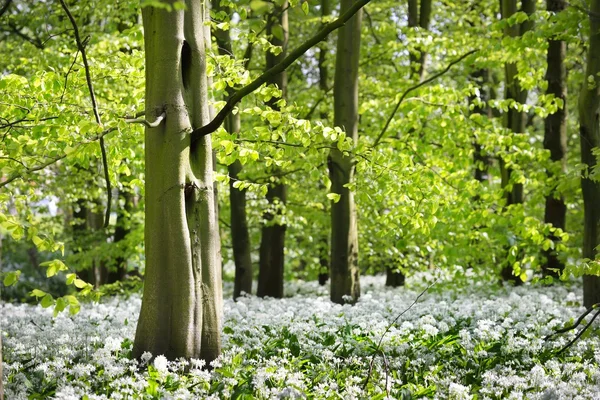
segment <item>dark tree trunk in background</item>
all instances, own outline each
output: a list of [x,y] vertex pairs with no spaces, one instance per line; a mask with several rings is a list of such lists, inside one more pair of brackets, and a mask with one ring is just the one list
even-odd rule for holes
[[[493,117],[491,109],[487,103],[491,99],[491,95],[489,86],[490,82],[489,70],[485,69],[474,71],[471,75],[472,80],[476,83],[479,88],[480,96],[480,101],[484,103],[483,105],[476,104],[472,112],[474,113],[486,116],[489,118]],[[474,147],[473,159],[475,167],[474,172],[474,178],[480,182],[489,182],[490,180],[489,170],[492,161],[490,156],[483,151],[482,147],[477,138],[473,138],[473,149]],[[474,103],[475,97],[472,97],[470,101]]]
[[[427,31],[430,25],[432,8],[432,0],[408,0],[408,26],[411,28],[416,28]],[[410,55],[411,74],[416,73],[420,82],[424,79],[428,54],[424,51],[418,50],[416,54],[412,53]]]
[[[358,255],[357,213],[354,198],[354,193],[344,185],[354,181],[355,161],[352,156],[345,155],[335,147],[329,152],[328,163],[331,184],[331,192],[341,195],[339,201],[331,204],[331,225],[332,229],[330,266],[331,280],[331,290],[330,295],[333,302],[340,304],[357,302],[360,294]],[[355,143],[358,139],[358,85],[360,42],[362,11],[359,11],[339,29],[338,36],[334,85],[334,125],[342,128]],[[342,0],[340,10],[341,15],[352,6],[353,0]]]
[[[319,50],[319,60],[318,64],[319,74],[319,87],[324,97],[329,90],[329,85],[328,81],[329,77],[329,69],[326,63],[329,50],[328,41],[321,42]],[[323,234],[318,244],[320,270],[318,276],[318,281],[321,286],[325,285],[329,278],[329,258],[328,254],[329,250],[329,243],[327,235]],[[323,19],[331,15],[331,0],[321,0],[321,10]],[[322,120],[327,120],[328,116],[328,112],[322,112],[320,116]],[[325,212],[330,212],[326,208]],[[326,187],[322,184],[323,189]]]
[[[584,206],[583,257],[594,261],[598,255],[598,246],[600,246],[600,182],[590,179],[588,175],[597,164],[597,160],[592,149],[600,147],[600,20],[593,15],[600,15],[600,0],[592,0],[590,11],[590,37],[586,68],[579,101],[581,157],[582,163],[589,167],[583,173],[581,182]],[[584,306],[589,307],[600,302],[600,276],[583,275]],[[593,77],[595,83],[592,88],[588,83],[586,77]]]
[[[115,230],[113,238],[114,244],[118,246],[119,255],[115,261],[115,265],[108,269],[107,283],[112,283],[124,280],[126,276],[127,272],[128,250],[124,241],[126,237],[131,231],[131,217],[134,207],[134,195],[130,191],[120,190],[119,192],[117,206],[117,218]],[[122,208],[120,205],[121,201],[123,204]]]
[[[285,184],[278,180],[270,184],[266,198],[269,203],[270,210],[263,214],[264,223],[262,230],[259,259],[259,274],[257,295],[261,297],[268,296],[278,298],[283,297],[285,235],[286,225],[279,222],[277,216],[283,213],[287,197],[287,189]],[[287,12],[288,2],[284,1],[281,6],[275,6],[272,14],[268,16],[267,27],[267,34],[272,45],[281,46],[283,50],[278,56],[268,52],[266,56],[266,69],[269,69],[284,59],[287,54],[288,32],[288,17]],[[287,74],[285,71],[271,78],[268,83],[276,85],[282,92],[282,98],[286,99],[287,83]],[[272,99],[268,104],[277,111],[279,107],[274,103],[279,99]],[[273,170],[273,175],[277,175],[279,171]]]
[[[516,204],[523,204],[523,184],[515,182],[511,178],[514,170],[507,166],[504,160],[500,157],[501,185],[505,192],[505,207]],[[522,88],[517,78],[517,63],[505,63],[505,99],[513,99],[516,103],[526,104],[528,91]],[[524,134],[526,130],[527,117],[525,113],[510,107],[504,116],[504,126],[516,134]],[[522,36],[526,32],[532,29],[534,23],[528,20],[520,24],[505,27],[505,36],[514,37]],[[501,0],[501,10],[502,18],[505,20],[517,12],[517,0]],[[502,268],[501,277],[505,280],[509,280],[517,284],[523,283],[519,277],[514,276],[512,265],[506,265]],[[535,0],[521,0],[521,10],[530,16],[535,10]]]
[[404,286],[405,282],[405,276],[402,272],[398,271],[397,271],[391,267],[388,266],[386,269],[386,281],[385,286],[396,288],[397,287]]
[[[3,366],[2,343],[2,326],[0,326],[0,400],[3,400],[4,398],[3,375]],[[0,233],[0,272],[1,274],[3,268],[2,261],[2,243],[3,237],[1,231]],[[1,300],[1,292],[0,294],[0,302]]]
[[[546,79],[548,83],[547,93],[552,94],[558,99],[563,99],[563,107],[558,109],[555,113],[547,116],[545,120],[544,143],[544,148],[550,151],[552,161],[556,164],[558,173],[564,174],[566,169],[567,139],[567,123],[566,106],[567,94],[566,69],[564,63],[567,46],[565,41],[549,39],[548,43]],[[552,224],[555,228],[559,228],[564,231],[566,222],[566,205],[563,197],[554,187],[546,198],[544,222]],[[547,261],[543,264],[542,268],[544,275],[559,276],[564,267],[557,254],[552,248],[544,252]],[[547,11],[558,13],[566,8],[566,0],[547,0]],[[554,175],[554,171],[547,171],[549,178]],[[556,243],[557,237],[553,235],[549,237]]]
[[[234,163],[228,166],[228,171],[230,178],[230,221],[233,252],[235,267],[234,294],[233,295],[234,299],[240,296],[242,292],[252,294],[253,271],[251,257],[251,245],[248,227],[246,209],[246,191],[232,187],[237,180],[242,169],[242,163],[237,159]],[[229,29],[225,31],[218,29],[214,29],[214,35],[221,55],[232,55],[233,51]],[[230,113],[225,122],[225,128],[228,133],[239,134],[241,122],[239,113]],[[215,12],[223,10],[220,0],[213,0],[212,5]],[[235,91],[232,87],[227,87],[227,95],[231,96]]]

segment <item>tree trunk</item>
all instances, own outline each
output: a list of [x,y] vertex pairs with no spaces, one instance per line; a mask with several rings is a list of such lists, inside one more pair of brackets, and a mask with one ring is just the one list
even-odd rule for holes
[[[239,297],[242,292],[251,294],[253,278],[251,255],[251,245],[246,212],[246,191],[234,188],[233,185],[242,169],[242,163],[237,159],[234,163],[228,166],[228,171],[230,178],[230,209],[231,233],[233,249],[233,254],[235,266],[235,274],[233,298]],[[215,28],[214,35],[221,55],[232,55],[233,51],[230,34],[230,30],[223,30]],[[225,128],[227,132],[239,135],[241,122],[239,113],[231,113],[225,121]],[[220,0],[212,0],[212,7],[215,12],[223,10]],[[226,95],[231,96],[236,91],[228,86]]]
[[[474,71],[471,75],[472,80],[476,82],[479,87],[480,95],[480,100],[486,104],[483,107],[476,105],[473,110],[474,113],[487,116],[489,118],[493,117],[491,110],[487,103],[490,99],[490,91],[487,86],[489,83],[489,71],[485,69]],[[473,155],[473,159],[475,167],[474,174],[475,179],[480,182],[489,182],[490,180],[489,169],[491,165],[491,158],[483,152],[481,144],[478,142],[477,138],[474,138],[473,143],[474,152]],[[471,98],[472,103],[475,97]]]
[[405,282],[405,276],[402,272],[394,270],[394,269],[388,266],[387,268],[386,266],[386,281],[385,286],[396,288],[397,287],[404,286]]
[[[600,20],[593,16],[600,14],[600,0],[592,0],[590,11],[590,36],[586,69],[584,77],[591,77],[595,80],[593,86],[584,78],[579,100],[581,159],[583,164],[587,165],[587,169],[583,173],[581,181],[584,205],[583,257],[594,261],[598,255],[598,247],[600,243],[600,181],[589,178],[589,175],[596,166],[597,160],[592,151],[600,146]],[[600,277],[591,275],[583,275],[584,306],[589,307],[600,302]]]
[[[408,26],[412,28],[419,28],[423,30],[429,30],[432,8],[432,0],[408,0]],[[418,50],[416,54],[411,53],[410,56],[411,74],[416,72],[420,82],[425,78],[425,71],[427,60],[427,52]]]
[[[511,181],[512,169],[506,166],[504,159],[500,158],[501,187],[505,190],[505,207],[516,204],[523,204],[523,184]],[[505,63],[505,99],[512,99],[516,102],[522,104],[526,103],[528,91],[522,88],[516,76],[518,72],[516,63]],[[527,119],[525,113],[509,106],[509,110],[505,114],[504,126],[516,134],[521,134],[525,133]],[[533,27],[532,21],[525,21],[525,22],[506,27],[504,33],[506,36],[515,37],[521,36]],[[501,7],[502,18],[505,20],[517,12],[517,0],[501,0]],[[517,284],[523,283],[519,277],[514,276],[512,272],[512,265],[505,265],[502,270],[501,277],[505,280],[510,280]],[[522,0],[521,5],[522,9],[527,15],[531,15],[535,10],[535,0]]]
[[[115,245],[119,246],[120,243],[119,254],[115,261],[115,265],[108,270],[107,283],[113,283],[124,280],[127,273],[128,249],[124,247],[123,242],[124,240],[131,231],[131,216],[134,206],[134,194],[127,190],[119,190],[119,201],[117,203],[117,218],[113,240]],[[119,205],[120,201],[123,201],[123,207]]]
[[[548,43],[546,79],[548,83],[547,93],[552,94],[558,99],[562,99],[564,105],[554,113],[546,117],[545,121],[544,142],[544,148],[550,151],[552,161],[560,166],[560,173],[564,174],[566,170],[567,136],[566,103],[567,98],[566,71],[564,63],[567,45],[565,41],[549,39]],[[562,194],[556,191],[556,185],[546,198],[544,222],[564,231],[566,221],[566,205]],[[547,261],[542,266],[543,274],[558,277],[564,268],[564,264],[559,260],[555,250],[543,251]],[[547,0],[547,11],[558,13],[566,8],[566,0]],[[558,238],[554,235],[549,236],[557,244]],[[547,171],[549,177],[553,176],[553,171]]]
[[[329,242],[326,232],[321,232],[322,235],[318,242],[318,252],[320,269],[318,276],[318,281],[321,286],[325,285],[329,279],[329,268],[330,266],[328,252],[329,254]],[[329,69],[327,65],[327,56],[329,52],[328,42],[326,40],[320,43],[318,67],[319,71],[319,88],[322,92],[321,95],[325,97],[329,89]],[[321,0],[321,11],[323,19],[331,15],[331,0]],[[328,112],[322,112],[320,116],[322,120],[328,120]],[[321,182],[320,187],[325,190],[325,185]],[[326,209],[323,212],[327,213],[330,211]]]
[[[281,224],[275,216],[283,212],[287,198],[287,189],[285,184],[280,181],[276,181],[270,185],[266,198],[272,211],[264,213],[263,218],[264,224],[262,229],[259,259],[259,273],[257,295],[261,297],[268,296],[278,298],[283,298],[285,233],[287,225]],[[266,69],[268,70],[283,60],[287,54],[288,32],[288,16],[287,12],[288,2],[284,1],[281,6],[275,6],[272,14],[268,16],[266,31],[272,45],[282,47],[282,52],[277,55],[267,51],[266,60]],[[287,73],[283,71],[269,79],[268,83],[276,85],[282,91],[282,98],[286,99],[287,85]],[[276,111],[280,109],[275,103],[276,99],[272,99],[268,104]],[[274,175],[278,174],[279,170],[273,170]],[[282,32],[277,33],[279,26]]]
[[[355,162],[352,156],[344,154],[335,147],[329,152],[328,163],[332,192],[340,195],[339,201],[331,204],[331,217],[332,225],[330,267],[331,279],[331,300],[339,304],[356,302],[360,295],[358,260],[357,218],[353,192],[346,185],[353,181],[355,169]],[[334,85],[334,124],[342,128],[350,138],[356,142],[358,138],[358,76],[362,12],[360,10],[339,29],[338,36]],[[341,0],[340,15],[352,6],[353,0]]]
[[172,11],[146,6],[142,11],[144,29],[146,66],[146,116],[150,121],[165,111],[166,119],[156,128],[146,128],[145,137],[146,184],[145,189],[145,242],[146,270],[143,301],[132,354],[137,358],[147,351],[154,356],[163,355],[172,360],[178,357],[203,359],[208,363],[219,356],[222,307],[221,273],[217,257],[219,245],[214,202],[211,138],[207,135],[192,143],[189,132],[209,122],[207,87],[204,21],[209,17],[205,3],[199,0],[186,0],[186,11]]

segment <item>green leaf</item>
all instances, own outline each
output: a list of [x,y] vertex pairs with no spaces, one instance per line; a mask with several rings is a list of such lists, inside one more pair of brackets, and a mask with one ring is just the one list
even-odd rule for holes
[[304,1],[301,6],[302,9],[306,16],[309,12],[309,8],[308,1]]
[[274,37],[282,41],[284,40],[284,31],[282,26],[278,24],[277,24],[273,26],[271,32]]
[[80,289],[84,288],[87,284],[86,282],[78,278],[77,277],[74,281],[74,285],[78,288]]
[[46,295],[46,292],[43,291],[38,289],[34,289],[30,292],[30,296],[38,298],[43,297]]
[[336,203],[340,200],[341,196],[340,194],[334,193],[328,193],[327,196],[328,199],[334,201],[332,202]]
[[18,271],[14,271],[7,273],[7,274],[4,278],[3,282],[6,287],[10,286],[16,283],[21,275],[21,270],[16,270]]
[[50,294],[46,294],[43,298],[40,304],[43,308],[47,308],[53,305],[54,304],[54,300],[52,296]]
[[271,8],[273,4],[262,0],[252,0],[250,3],[250,7],[255,13],[260,14],[264,14],[268,12]]

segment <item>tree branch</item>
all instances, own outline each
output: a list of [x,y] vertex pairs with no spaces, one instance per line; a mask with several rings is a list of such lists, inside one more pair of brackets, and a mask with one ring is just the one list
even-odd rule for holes
[[[67,157],[66,153],[59,156],[53,158],[43,163],[39,164],[35,166],[26,168],[25,171],[17,172],[13,174],[8,178],[4,181],[0,182],[0,188],[6,186],[14,181],[22,178],[25,174],[33,172],[39,171]],[[105,136],[117,130],[117,127],[113,127],[105,130],[94,137],[81,143],[76,146],[73,152],[84,145],[88,144],[101,139]]]
[[282,72],[310,49],[323,40],[332,32],[341,27],[356,13],[371,0],[359,0],[354,3],[350,9],[336,20],[326,25],[315,35],[291,52],[286,58],[276,65],[265,72],[249,84],[234,93],[228,100],[225,106],[219,112],[211,122],[204,126],[193,130],[191,134],[191,142],[193,143],[203,137],[216,131],[236,105],[240,101],[246,96],[256,90],[265,83],[272,77]]
[[[92,104],[93,112],[97,124],[101,127],[103,126],[99,113],[96,98],[94,92],[90,71],[84,44],[81,39],[76,21],[68,8],[64,0],[60,0],[61,5],[68,17],[74,30],[74,34],[78,49],[81,54],[84,66],[87,84]],[[112,196],[112,191],[109,172],[105,145],[103,137],[99,137],[99,142],[101,150],[107,194],[107,206],[105,214],[104,228],[107,228],[109,224]]]
[[391,114],[385,124],[381,132],[376,139],[372,147],[376,147],[384,136],[389,126],[400,106],[408,94],[413,91],[433,81],[446,73],[450,70],[452,66],[456,65],[468,56],[474,53],[479,50],[471,50],[450,63],[445,69],[433,75],[429,78],[409,88],[403,93]]
[[157,117],[155,121],[151,122],[147,121],[145,118],[125,119],[125,122],[130,123],[139,123],[149,128],[154,128],[158,127],[158,126],[166,116],[166,112],[163,111],[160,116]]

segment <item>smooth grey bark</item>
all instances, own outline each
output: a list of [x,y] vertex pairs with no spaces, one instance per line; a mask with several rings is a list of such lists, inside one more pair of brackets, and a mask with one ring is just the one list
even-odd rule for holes
[[[565,41],[561,40],[550,39],[548,42],[546,79],[548,83],[547,93],[552,94],[558,99],[562,99],[564,105],[554,113],[546,117],[544,128],[544,148],[550,151],[550,158],[559,168],[560,174],[564,174],[566,170],[567,140],[567,108],[566,104],[567,98],[567,74],[564,62],[566,55],[567,46]],[[566,223],[566,205],[563,196],[553,187],[550,193],[546,196],[544,222],[564,231]],[[559,259],[555,250],[550,249],[544,252],[546,261],[542,266],[543,274],[558,277],[564,268],[564,263]],[[566,0],[547,0],[547,11],[556,13],[560,12],[566,8]],[[558,239],[554,234],[549,237],[557,244]],[[547,171],[549,177],[553,176],[555,172]]]
[[[592,151],[600,146],[600,20],[593,15],[600,15],[600,0],[592,0],[590,4],[590,34],[586,68],[579,99],[580,137],[582,163],[588,166],[583,173],[581,180],[584,208],[583,257],[592,260],[598,256],[600,243],[600,182],[588,177],[597,164],[597,160]],[[600,302],[600,277],[591,275],[583,275],[584,306],[589,308],[593,305]],[[587,77],[592,77],[594,81],[593,85],[588,84]]]
[[186,11],[171,11],[150,7],[142,8],[145,42],[146,72],[146,116],[153,118],[166,111],[165,121],[155,128],[146,127],[145,136],[146,195],[145,204],[145,242],[146,270],[143,300],[132,355],[137,358],[146,350],[155,356],[163,354],[170,360],[178,357],[203,359],[209,363],[219,355],[222,309],[222,296],[220,262],[218,258],[218,229],[216,221],[213,182],[212,150],[210,136],[203,136],[192,143],[191,132],[209,122],[205,49],[207,32],[204,25],[208,15],[205,2],[198,0],[186,0]]
[[[355,170],[355,159],[350,155],[345,155],[335,147],[329,152],[328,165],[332,192],[340,195],[339,202],[331,204],[331,254],[330,258],[331,290],[330,296],[332,301],[339,304],[356,302],[360,295],[358,255],[357,215],[353,192],[345,186],[353,181]],[[358,79],[362,12],[358,11],[338,32],[334,86],[334,125],[342,128],[348,137],[357,143],[358,137]],[[341,0],[340,15],[352,6],[353,0]]]
[[[242,169],[241,161],[237,160],[227,167],[230,178],[230,189],[229,193],[230,205],[230,228],[232,240],[235,269],[234,288],[233,297],[234,299],[240,296],[242,292],[252,294],[253,270],[251,256],[251,245],[248,227],[246,209],[246,191],[238,189],[233,186],[237,180]],[[220,55],[233,55],[233,49],[229,30],[222,30],[215,27],[214,34]],[[225,128],[227,132],[239,135],[241,124],[239,113],[230,113],[225,121]],[[221,5],[221,0],[212,0],[213,11],[218,12],[225,9]],[[231,96],[236,92],[233,88],[227,87],[227,95]]]
[[[283,212],[287,199],[287,186],[277,177],[274,182],[270,183],[266,197],[269,203],[269,211],[265,212],[263,216],[264,225],[261,230],[261,239],[259,255],[259,271],[257,295],[261,297],[268,296],[276,298],[283,298],[283,293],[285,253],[285,239],[286,225],[278,222],[276,217]],[[287,54],[289,24],[288,26],[288,2],[284,0],[283,4],[275,6],[272,14],[268,16],[266,31],[272,45],[281,47],[283,51],[277,55],[267,51],[266,58],[266,69],[269,70],[282,61]],[[286,99],[287,89],[287,73],[284,71],[269,78],[268,83],[276,85],[282,91],[282,98]],[[268,104],[272,109],[279,110],[279,108],[275,103],[276,99],[272,99]],[[280,27],[283,32],[283,37],[276,37],[276,27]],[[274,176],[278,175],[280,171],[272,170]]]

